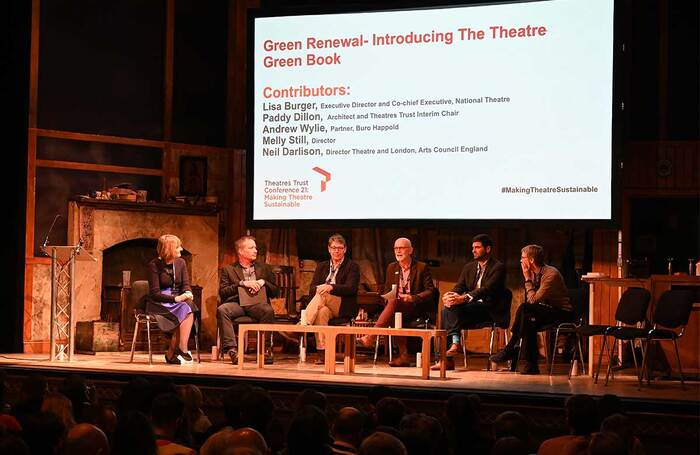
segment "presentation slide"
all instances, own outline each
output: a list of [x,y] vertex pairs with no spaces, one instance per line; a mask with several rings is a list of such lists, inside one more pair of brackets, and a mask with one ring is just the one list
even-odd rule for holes
[[252,221],[289,220],[600,220],[611,219],[613,43],[613,2],[609,0],[553,0],[534,2],[432,9],[290,16],[258,17],[253,20],[253,137],[248,156],[253,158]]

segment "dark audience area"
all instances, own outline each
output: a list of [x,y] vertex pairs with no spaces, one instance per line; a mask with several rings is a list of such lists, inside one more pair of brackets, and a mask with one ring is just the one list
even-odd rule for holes
[[366,402],[333,407],[324,393],[310,388],[298,392],[286,412],[279,412],[268,390],[251,384],[237,383],[222,391],[220,409],[207,407],[211,416],[204,411],[202,391],[194,384],[177,385],[168,377],[134,377],[121,387],[121,394],[108,404],[99,402],[88,380],[80,375],[71,375],[51,384],[39,373],[21,378],[19,395],[10,401],[6,395],[6,377],[1,372],[0,454],[194,454],[213,455],[236,454],[258,455],[275,454],[403,454],[407,455],[454,454],[649,454],[636,433],[634,419],[626,414],[622,401],[614,395],[599,397],[572,395],[562,403],[568,433],[545,438],[542,431],[535,431],[529,418],[516,410],[507,410],[491,418],[485,418],[480,397],[475,394],[454,394],[445,401],[438,412],[409,408],[390,387],[379,386],[368,389]]

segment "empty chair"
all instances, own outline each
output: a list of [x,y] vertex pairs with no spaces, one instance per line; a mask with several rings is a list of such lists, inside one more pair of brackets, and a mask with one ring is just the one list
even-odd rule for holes
[[648,307],[651,296],[650,292],[643,288],[629,287],[622,295],[618,303],[615,315],[615,319],[617,322],[615,326],[605,325],[592,325],[584,324],[576,328],[577,341],[580,345],[580,337],[603,336],[603,342],[600,350],[594,382],[597,383],[601,365],[603,353],[606,347],[608,333],[612,330],[623,325],[634,326],[643,323],[646,317]]

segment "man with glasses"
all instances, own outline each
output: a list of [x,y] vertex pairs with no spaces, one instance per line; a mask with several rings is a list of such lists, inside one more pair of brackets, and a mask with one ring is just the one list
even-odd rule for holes
[[[427,264],[416,260],[412,257],[413,249],[410,239],[400,238],[394,242],[394,253],[396,260],[387,266],[384,288],[386,305],[375,323],[375,327],[388,327],[394,320],[395,312],[401,312],[402,320],[407,322],[414,318],[424,315],[428,306],[432,303],[434,286],[430,269]],[[394,337],[399,350],[399,355],[388,364],[393,367],[405,367],[410,365],[410,360],[407,348],[406,337]],[[363,345],[370,348],[375,342],[375,338],[371,336],[364,336],[358,340]]]
[[[306,325],[327,325],[332,318],[343,316],[353,317],[357,311],[357,302],[356,298],[360,276],[360,269],[358,264],[345,256],[347,249],[346,242],[343,236],[339,234],[334,234],[328,240],[328,251],[331,259],[318,264],[311,282],[310,293],[313,297],[306,308]],[[316,346],[319,351],[325,350],[325,335],[318,333],[316,339]],[[322,364],[324,357],[321,353],[316,363]]]
[[525,301],[517,310],[511,331],[512,336],[505,348],[497,353],[491,356],[490,360],[497,363],[515,359],[516,347],[522,338],[522,352],[525,362],[519,373],[524,374],[539,374],[538,361],[537,331],[543,326],[555,323],[569,322],[573,320],[572,306],[569,300],[566,286],[562,276],[556,268],[545,264],[543,249],[540,245],[528,245],[521,249],[521,267],[524,279],[525,293]]

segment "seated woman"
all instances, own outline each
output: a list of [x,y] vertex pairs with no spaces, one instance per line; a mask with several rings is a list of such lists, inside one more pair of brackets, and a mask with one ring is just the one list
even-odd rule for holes
[[156,316],[156,320],[160,329],[167,333],[172,333],[170,344],[165,356],[166,362],[170,364],[179,364],[193,361],[187,346],[194,319],[194,312],[198,308],[194,305],[186,264],[181,257],[182,248],[180,239],[174,235],[166,234],[159,238],[157,247],[158,257],[149,262],[148,266],[149,274],[149,288],[148,311]]

